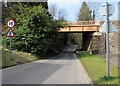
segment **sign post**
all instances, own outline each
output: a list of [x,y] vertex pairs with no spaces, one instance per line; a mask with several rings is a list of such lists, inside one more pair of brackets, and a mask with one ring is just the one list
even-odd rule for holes
[[106,76],[108,76],[109,78],[110,74],[110,66],[109,53],[109,17],[108,19],[109,13],[108,15],[109,11],[108,6],[108,2],[106,2],[106,25],[107,23],[106,28]]
[[12,38],[10,36],[10,60],[12,60],[12,47],[11,49],[12,42]]
[[107,1],[105,4],[101,6],[99,11],[101,15],[105,17],[105,21],[102,27],[101,27],[99,32],[104,33],[106,33],[106,76],[108,76],[109,78],[110,74],[110,60],[109,57],[110,59],[109,54],[109,50],[110,52],[109,45],[109,33],[113,33],[118,32],[112,23],[112,22],[109,21],[109,17],[113,15],[115,11],[115,7],[113,5],[109,4],[108,3]]
[[[6,35],[6,37],[10,37],[10,60],[12,60],[12,51],[11,53],[12,50],[12,46],[11,48],[12,44],[12,37],[14,37],[14,33],[13,33],[12,29],[8,30],[8,31]],[[7,24],[9,28],[11,28],[13,28],[15,24],[14,20],[8,20]]]

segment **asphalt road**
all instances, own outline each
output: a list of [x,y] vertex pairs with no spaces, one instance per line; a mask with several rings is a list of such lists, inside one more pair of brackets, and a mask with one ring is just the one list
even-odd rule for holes
[[57,56],[52,58],[52,59],[45,60],[41,60],[25,64],[18,66],[5,69],[2,70],[2,83],[5,84],[88,84],[92,83],[85,70],[80,62],[76,56],[73,52],[76,48],[77,46],[73,45],[75,46],[70,46],[65,48],[62,53],[61,53]]

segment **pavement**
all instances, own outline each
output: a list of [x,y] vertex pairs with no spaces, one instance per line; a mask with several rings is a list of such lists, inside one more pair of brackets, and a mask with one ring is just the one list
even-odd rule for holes
[[73,52],[76,48],[78,46],[74,45],[73,46],[69,46],[64,49],[63,52],[56,56],[50,59],[46,60],[40,60],[25,64],[13,67],[7,68],[2,70],[2,83],[5,84],[92,84],[92,82],[89,77],[86,71],[83,66],[79,60]]

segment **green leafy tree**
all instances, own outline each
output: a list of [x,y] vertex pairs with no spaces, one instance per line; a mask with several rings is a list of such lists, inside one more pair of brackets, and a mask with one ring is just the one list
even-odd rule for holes
[[93,19],[91,17],[91,9],[90,11],[86,2],[84,2],[83,1],[82,6],[80,10],[78,17],[78,21],[85,21]]
[[[51,18],[47,12],[47,11],[42,5],[34,6],[28,6],[23,4],[19,4],[18,7],[18,13],[11,16],[9,19],[14,19],[16,23],[17,23],[13,29],[14,33],[15,33],[15,37],[12,38],[12,48],[15,49],[22,51],[29,52],[41,55],[45,55],[49,53],[57,51],[56,50],[56,46],[55,42],[57,38],[57,33],[56,33],[58,26],[59,26],[63,25],[59,22],[55,20],[52,19],[54,18]],[[9,40],[5,38],[5,40],[4,41],[7,47],[9,46]]]
[[[17,6],[18,6],[20,2],[8,2],[7,5],[6,9],[8,10],[6,10],[8,17],[13,16],[11,15],[18,12],[18,10]],[[39,6],[41,3],[42,7],[44,7],[45,9],[49,9],[48,8],[47,2],[21,2],[21,3],[30,7],[37,6]],[[3,9],[4,9],[4,8],[3,7]]]

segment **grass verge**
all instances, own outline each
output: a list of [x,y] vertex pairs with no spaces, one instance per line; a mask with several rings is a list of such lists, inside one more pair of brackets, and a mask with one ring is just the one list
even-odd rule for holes
[[[24,52],[20,51],[12,50],[12,56],[10,59],[10,51],[7,49],[1,46],[0,45],[0,50],[1,48],[0,52],[2,52],[2,57],[1,56],[0,59],[2,58],[2,64],[2,68],[7,68],[8,67],[15,66],[26,63],[31,62],[37,60],[49,59],[59,54],[57,53],[52,53],[45,56],[40,57],[40,56],[29,53]],[[11,59],[13,60],[10,60]]]
[[95,85],[96,84],[118,84],[118,69],[112,65],[110,65],[110,74],[111,76],[110,77],[106,77],[106,61],[99,56],[93,55],[89,55],[91,54],[84,52],[80,52],[82,53],[77,54],[78,57],[85,68],[89,76]]
[[2,68],[4,68],[18,65],[26,63],[40,59],[42,58],[36,55],[34,55],[30,53],[21,52],[17,51],[13,50],[15,51],[12,51],[12,60],[10,60],[10,54],[9,50],[5,49],[2,49]]

